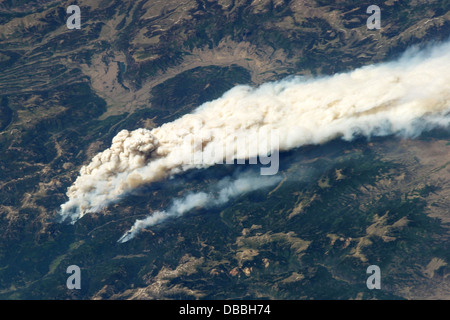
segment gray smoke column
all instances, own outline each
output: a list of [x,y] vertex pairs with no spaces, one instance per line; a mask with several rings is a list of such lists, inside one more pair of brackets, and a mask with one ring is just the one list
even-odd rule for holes
[[[228,91],[220,98],[203,104],[192,113],[152,130],[140,129],[131,132],[123,130],[113,139],[111,147],[95,156],[90,164],[81,168],[79,176],[67,192],[68,201],[61,206],[62,217],[75,221],[88,212],[96,211],[119,199],[135,188],[193,168],[205,168],[227,157],[246,159],[256,156],[259,149],[242,147],[241,141],[246,137],[267,136],[274,131],[278,132],[278,150],[283,151],[309,144],[320,144],[339,137],[348,140],[354,139],[355,135],[380,136],[395,134],[406,137],[415,137],[425,130],[437,127],[448,127],[450,122],[450,44],[446,43],[423,51],[409,50],[397,61],[363,67],[350,72],[312,79],[295,77],[280,81],[264,84],[257,88],[238,86]],[[214,149],[232,145],[224,154],[216,153],[212,160],[201,164],[192,161],[193,152],[196,157]],[[268,144],[263,138],[260,144]],[[226,154],[233,150],[237,154]]]
[[210,208],[226,204],[229,200],[255,190],[266,188],[274,185],[282,180],[280,176],[273,176],[269,177],[261,176],[253,176],[247,173],[240,176],[236,179],[225,178],[218,182],[215,186],[211,187],[208,193],[204,192],[190,193],[185,197],[174,200],[172,205],[165,211],[157,211],[143,220],[137,220],[131,229],[124,234],[117,242],[123,243],[128,241],[135,237],[142,229],[148,228],[161,223],[167,219],[172,218],[179,217],[195,208],[201,207],[204,208]]

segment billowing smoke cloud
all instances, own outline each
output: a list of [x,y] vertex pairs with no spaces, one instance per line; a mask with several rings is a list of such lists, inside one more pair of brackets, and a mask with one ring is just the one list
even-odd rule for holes
[[131,229],[120,238],[118,242],[124,243],[135,237],[142,229],[151,227],[164,221],[169,218],[173,218],[178,217],[198,207],[206,208],[210,208],[222,205],[226,203],[231,199],[249,192],[272,186],[278,183],[282,180],[280,176],[253,176],[248,173],[242,175],[236,179],[225,178],[218,182],[215,186],[211,187],[208,193],[204,192],[190,193],[185,197],[174,200],[171,206],[165,211],[157,211],[143,220],[137,220]]
[[[137,187],[189,169],[209,166],[225,158],[246,159],[257,156],[265,148],[244,148],[241,142],[245,139],[256,140],[256,137],[268,137],[271,132],[277,131],[279,144],[270,148],[269,152],[275,149],[287,150],[309,144],[319,144],[339,137],[349,140],[357,135],[376,136],[395,134],[407,137],[415,137],[425,130],[437,127],[448,127],[450,122],[450,44],[446,43],[425,51],[410,50],[397,61],[359,68],[351,72],[313,79],[307,79],[296,77],[276,82],[264,84],[257,88],[238,86],[225,93],[221,98],[203,104],[192,113],[152,130],[140,129],[131,132],[121,131],[113,140],[111,147],[95,156],[90,164],[82,168],[79,176],[67,192],[69,200],[60,207],[63,218],[70,218],[73,222],[88,212],[99,210]],[[224,146],[233,146],[224,152],[213,152]],[[267,146],[267,139],[258,139],[258,144]],[[204,162],[193,161],[193,157],[209,160]]]

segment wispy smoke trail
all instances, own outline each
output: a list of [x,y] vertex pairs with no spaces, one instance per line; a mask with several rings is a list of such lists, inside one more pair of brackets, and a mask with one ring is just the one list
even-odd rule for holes
[[272,186],[281,181],[281,176],[275,176],[268,177],[262,176],[252,176],[249,174],[244,174],[234,180],[227,178],[221,180],[214,186],[210,188],[209,193],[201,192],[195,193],[191,193],[182,198],[174,200],[172,205],[165,211],[158,211],[142,220],[137,220],[131,229],[124,234],[118,241],[122,243],[129,241],[133,238],[143,229],[151,227],[164,221],[169,218],[179,217],[193,209],[199,207],[209,208],[223,205],[233,198],[256,190]]
[[[315,79],[291,78],[282,81],[264,84],[258,88],[247,86],[238,86],[227,92],[219,99],[203,104],[192,113],[152,130],[121,131],[113,140],[111,147],[93,158],[92,162],[80,170],[80,175],[67,192],[69,200],[61,206],[62,217],[74,221],[88,212],[101,209],[137,187],[195,167],[206,167],[225,158],[247,159],[258,155],[254,148],[239,148],[239,141],[247,137],[267,136],[276,129],[279,134],[279,150],[287,150],[309,144],[319,144],[339,137],[349,140],[356,135],[377,136],[395,134],[407,137],[415,137],[425,130],[437,127],[448,127],[450,122],[450,44],[446,43],[424,51],[410,50],[397,61],[364,67],[350,72]],[[192,161],[192,152],[202,155],[227,145],[233,146],[223,154],[217,153],[207,162],[200,164]],[[199,135],[202,142],[197,144]],[[238,152],[231,155],[229,150]]]

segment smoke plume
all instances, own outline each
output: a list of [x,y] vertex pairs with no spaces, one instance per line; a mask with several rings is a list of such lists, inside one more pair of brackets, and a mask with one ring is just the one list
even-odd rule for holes
[[[88,212],[96,211],[119,199],[135,188],[193,168],[205,168],[226,158],[248,159],[266,152],[268,148],[247,148],[241,142],[245,139],[255,140],[259,137],[267,137],[276,130],[279,144],[268,149],[269,153],[276,149],[283,151],[309,144],[320,144],[339,137],[348,140],[361,135],[369,137],[394,134],[406,137],[415,137],[425,130],[440,127],[449,127],[450,120],[450,44],[446,43],[423,51],[409,50],[397,61],[363,67],[350,72],[312,79],[293,77],[281,81],[264,84],[257,88],[242,85],[233,88],[217,99],[203,104],[192,113],[152,130],[140,129],[133,131],[122,130],[113,140],[111,147],[95,156],[89,164],[81,168],[79,176],[67,192],[68,201],[61,206],[62,217],[75,221]],[[258,139],[258,144],[267,146],[268,139]],[[232,146],[223,152],[213,152],[225,146]],[[204,162],[193,161],[193,157],[204,159]],[[198,195],[197,202],[203,197]]]
[[197,207],[210,208],[223,205],[233,198],[255,190],[261,189],[272,186],[281,181],[281,176],[275,176],[268,177],[262,176],[253,176],[249,173],[240,175],[236,180],[225,178],[219,181],[215,186],[211,187],[208,193],[204,192],[190,193],[185,197],[174,200],[171,206],[166,211],[157,211],[143,220],[137,220],[131,229],[120,238],[118,242],[124,243],[135,237],[142,229],[151,227],[164,221],[169,218],[174,218],[182,215]]

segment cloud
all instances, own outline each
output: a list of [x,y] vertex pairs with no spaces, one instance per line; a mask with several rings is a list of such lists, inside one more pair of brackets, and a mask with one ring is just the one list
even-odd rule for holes
[[117,242],[123,243],[133,239],[143,229],[148,228],[161,223],[167,219],[179,217],[188,212],[196,208],[211,208],[220,206],[225,204],[232,199],[236,197],[256,190],[266,188],[275,185],[281,181],[281,176],[256,176],[249,173],[244,173],[234,180],[228,177],[221,180],[215,185],[209,188],[209,193],[204,192],[190,193],[186,196],[182,198],[175,199],[170,207],[164,211],[157,211],[144,219],[136,221],[130,230],[125,233]]
[[[67,192],[68,201],[60,206],[62,218],[74,222],[88,212],[98,211],[119,199],[135,188],[193,168],[205,168],[226,159],[247,159],[310,144],[320,144],[336,138],[351,140],[356,136],[382,136],[394,134],[404,137],[416,137],[426,130],[438,127],[448,128],[450,121],[450,43],[445,43],[423,51],[409,50],[397,61],[363,67],[350,72],[311,79],[292,77],[276,82],[267,83],[255,88],[243,85],[233,88],[217,99],[203,104],[192,113],[152,130],[140,129],[130,132],[124,129],[113,139],[111,147],[95,156],[89,164],[81,168],[79,176]],[[269,135],[277,133],[277,145],[270,145]],[[250,146],[251,142],[257,146]]]

